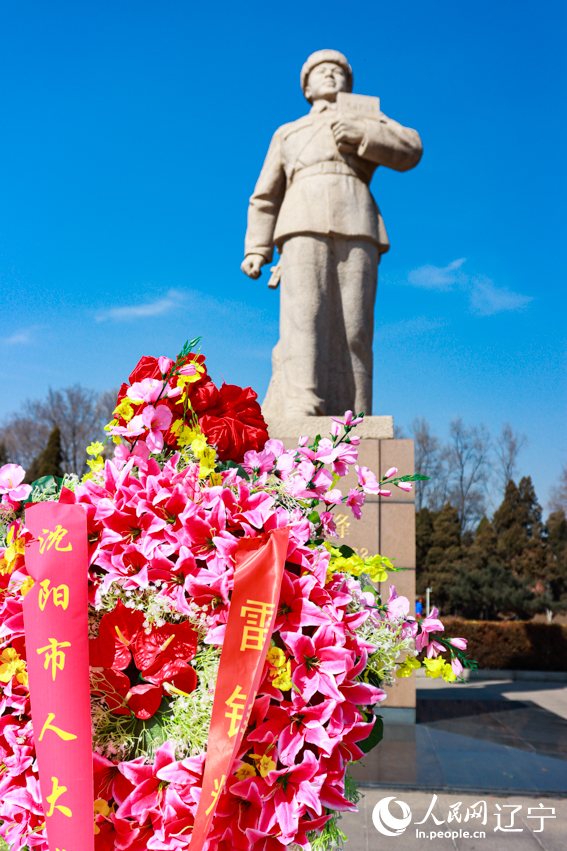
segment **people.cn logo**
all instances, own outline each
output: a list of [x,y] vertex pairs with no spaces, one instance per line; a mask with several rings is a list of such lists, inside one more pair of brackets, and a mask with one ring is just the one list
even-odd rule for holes
[[[390,796],[380,800],[375,806],[372,813],[372,818],[375,828],[381,833],[386,836],[397,836],[403,833],[410,823],[412,818],[412,814],[409,806],[404,802],[400,800],[395,800],[395,796]],[[401,808],[402,818],[395,817],[390,811],[389,806],[392,801]]]

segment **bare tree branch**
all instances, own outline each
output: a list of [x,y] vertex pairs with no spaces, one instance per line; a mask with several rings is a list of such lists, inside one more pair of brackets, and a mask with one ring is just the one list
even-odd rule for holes
[[567,515],[567,463],[564,464],[558,480],[558,484],[552,487],[550,493],[550,497],[548,505],[551,512],[563,510]]
[[444,468],[445,453],[437,437],[431,432],[429,422],[423,417],[415,417],[410,427],[410,432],[414,440],[415,454],[415,473],[429,476],[431,481],[427,482],[417,482],[415,486],[416,500],[416,510],[419,511],[425,506],[433,510],[439,510],[445,502],[447,485],[447,477]]
[[517,478],[517,460],[520,453],[527,443],[527,437],[523,434],[514,431],[509,422],[503,424],[501,433],[496,440],[495,453],[497,461],[495,468],[495,472],[500,486],[503,493],[505,493],[508,482]]
[[469,528],[483,515],[485,508],[485,495],[489,472],[489,463],[491,447],[490,435],[485,426],[467,428],[464,424],[462,418],[458,417],[450,423],[450,438],[447,459],[451,484],[450,501],[458,509],[462,530]]
[[117,391],[100,394],[77,385],[60,390],[49,389],[46,400],[27,400],[19,411],[9,417],[0,428],[0,443],[4,443],[9,459],[28,469],[45,447],[51,430],[56,426],[60,428],[62,449],[64,458],[63,465],[66,472],[82,475],[86,470],[86,446],[94,439],[99,439],[103,436],[102,427],[112,418],[112,411],[116,403]]

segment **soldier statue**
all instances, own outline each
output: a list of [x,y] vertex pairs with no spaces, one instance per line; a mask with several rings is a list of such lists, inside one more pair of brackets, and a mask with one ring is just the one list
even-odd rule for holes
[[[373,320],[380,256],[390,248],[383,219],[368,186],[379,164],[403,172],[415,167],[421,158],[422,146],[418,133],[389,118],[379,110],[379,99],[341,93],[352,92],[353,72],[345,56],[336,50],[320,50],[309,56],[301,71],[301,87],[311,109],[306,116],[282,126],[275,132],[249,206],[243,270],[250,278],[259,278],[262,266],[271,262],[275,245],[281,260],[272,270],[271,287],[281,282],[280,313],[280,338],[272,353],[272,379],[262,408],[267,421],[309,415],[341,415],[347,410],[372,414],[373,342]],[[358,113],[340,106],[349,99],[359,99],[363,106]],[[378,104],[365,109],[364,101]]]

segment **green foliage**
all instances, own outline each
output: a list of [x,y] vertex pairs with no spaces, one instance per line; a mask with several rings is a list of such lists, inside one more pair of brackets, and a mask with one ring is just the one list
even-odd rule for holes
[[537,597],[530,589],[527,580],[514,575],[511,570],[496,559],[490,559],[486,566],[476,569],[460,565],[446,591],[449,611],[455,611],[467,618],[476,618],[495,619],[500,615],[512,617],[529,618],[537,611],[541,611],[545,604],[541,597]]
[[41,457],[38,470],[37,478],[42,478],[47,476],[51,476],[61,478],[65,475],[62,468],[63,458],[61,443],[61,435],[59,427],[57,426],[52,429],[49,437],[47,445]]
[[446,615],[451,613],[473,618],[519,617],[528,618],[543,610],[562,611],[567,609],[567,522],[563,511],[553,512],[544,528],[542,514],[530,477],[525,477],[516,485],[512,480],[508,482],[503,502],[494,515],[492,522],[484,515],[480,521],[474,536],[470,533],[461,534],[457,510],[448,504],[437,514],[425,508],[416,514],[416,553],[418,594],[423,595],[427,584],[433,588],[432,602]]
[[503,502],[494,515],[493,524],[497,537],[496,553],[514,573],[536,581],[544,577],[546,560],[545,545],[543,537],[542,511],[538,503],[534,488],[530,477],[523,477],[518,486],[511,480],[508,482]]
[[357,742],[358,747],[365,753],[367,753],[379,744],[383,737],[383,720],[381,716],[377,715],[374,718],[374,724],[370,735],[364,740]]
[[546,524],[546,529],[548,553],[546,574],[548,584],[547,591],[551,599],[549,607],[559,611],[567,610],[567,520],[564,510],[560,509],[550,514]]
[[434,522],[439,513],[430,511],[426,506],[416,513],[416,569],[417,589],[419,594],[424,594],[427,583],[424,581],[425,563],[431,544]]
[[448,503],[435,517],[429,541],[429,545],[421,577],[424,587],[428,585],[433,588],[433,598],[437,606],[443,611],[448,603],[447,587],[451,580],[462,556],[460,522],[457,510]]

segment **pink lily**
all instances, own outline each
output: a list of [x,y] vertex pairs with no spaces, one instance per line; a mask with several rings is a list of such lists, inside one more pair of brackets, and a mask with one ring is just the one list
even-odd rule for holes
[[347,668],[347,661],[351,656],[351,652],[342,647],[338,646],[326,627],[321,627],[310,637],[296,633],[285,633],[285,642],[295,657],[295,668],[292,673],[292,680],[300,690],[304,700],[308,701],[317,691],[341,703],[343,697],[337,687],[336,676],[345,675]]
[[395,475],[398,471],[398,468],[392,467],[393,468],[389,468],[384,477],[386,479],[390,478]]
[[6,494],[11,501],[18,502],[25,499],[29,496],[32,489],[30,485],[21,484],[25,476],[25,470],[19,465],[10,463],[5,465],[0,468],[0,494]]
[[362,507],[365,501],[365,494],[356,489],[350,489],[347,500],[347,504],[351,509],[355,518],[360,519],[362,516]]
[[294,697],[294,702],[283,701],[279,706],[271,706],[268,710],[265,722],[261,724],[248,737],[249,741],[271,744],[277,744],[279,757],[284,765],[293,765],[297,755],[306,742],[317,746],[327,755],[331,754],[334,746],[324,727],[331,716],[336,705],[334,700],[325,700],[315,706],[305,706],[301,698]]
[[457,637],[449,639],[450,644],[458,649],[462,650],[462,651],[466,650],[467,646],[467,639]]
[[411,492],[413,488],[413,486],[411,482],[399,482],[398,484],[397,482],[397,487],[403,491],[407,492]]
[[142,419],[144,424],[150,431],[146,438],[146,443],[151,452],[160,452],[163,448],[164,443],[163,438],[163,431],[167,430],[171,424],[172,418],[172,411],[165,405],[160,405],[156,408],[149,404],[144,410],[142,414]]
[[245,453],[242,465],[246,472],[251,473],[255,473],[258,475],[272,471],[274,467],[276,459],[273,453],[265,449],[259,452],[252,450]]

